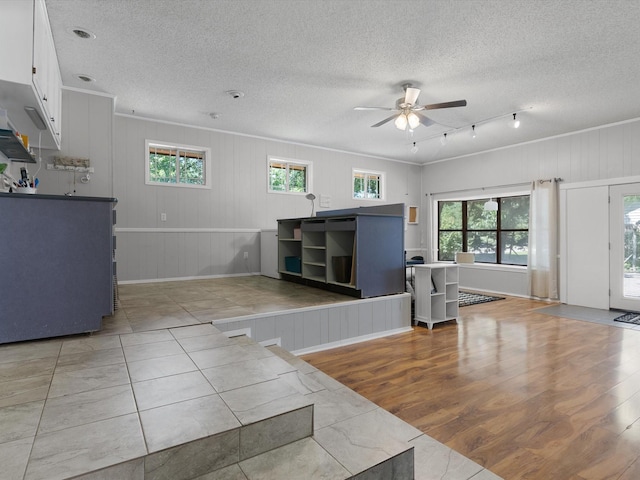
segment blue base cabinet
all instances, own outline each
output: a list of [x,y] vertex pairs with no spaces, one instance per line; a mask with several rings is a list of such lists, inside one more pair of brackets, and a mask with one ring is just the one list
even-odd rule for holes
[[359,208],[356,213],[342,213],[334,216],[327,214],[320,217],[285,219],[278,220],[278,268],[282,279],[330,290],[360,298],[367,298],[404,292],[404,219],[402,215],[379,214],[361,212]]

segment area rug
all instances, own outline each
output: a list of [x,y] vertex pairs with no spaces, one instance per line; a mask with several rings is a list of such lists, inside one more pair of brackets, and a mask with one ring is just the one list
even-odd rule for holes
[[615,318],[614,317],[614,321],[633,324],[637,324],[640,325],[640,313],[634,312],[628,312]]
[[479,294],[468,292],[459,291],[459,307],[473,305],[495,301],[504,299],[505,297],[492,296],[488,295]]

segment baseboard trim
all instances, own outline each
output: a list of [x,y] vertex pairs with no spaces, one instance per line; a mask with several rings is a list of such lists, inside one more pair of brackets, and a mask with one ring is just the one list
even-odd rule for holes
[[289,352],[297,356],[313,353],[340,347],[363,342],[375,339],[408,332],[412,331],[414,327],[404,327],[395,329],[359,336],[315,346],[292,351]]
[[229,274],[198,276],[178,277],[174,277],[155,279],[126,280],[119,280],[117,285],[124,285],[148,283],[157,283],[181,281],[200,280],[223,278],[248,276],[261,275],[261,272],[251,272],[249,273],[245,273]]

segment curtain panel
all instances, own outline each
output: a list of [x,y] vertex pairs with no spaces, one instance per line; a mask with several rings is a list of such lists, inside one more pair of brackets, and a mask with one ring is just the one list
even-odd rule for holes
[[531,296],[546,299],[555,300],[559,299],[558,282],[558,220],[559,216],[558,209],[558,179],[540,180],[532,182],[531,188],[529,226],[529,249],[528,262],[529,292]]

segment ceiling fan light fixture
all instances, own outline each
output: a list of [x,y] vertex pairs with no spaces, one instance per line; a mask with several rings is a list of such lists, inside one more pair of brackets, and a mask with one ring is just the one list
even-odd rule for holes
[[519,128],[520,124],[520,120],[516,118],[517,113],[513,113],[513,120],[510,121],[510,126],[515,129]]
[[405,89],[405,97],[404,101],[406,104],[415,105],[417,101],[420,91],[420,89],[411,87],[409,84],[406,84]]
[[411,112],[407,114],[407,120],[410,128],[413,129],[420,125],[420,118],[413,112]]
[[400,130],[404,130],[407,128],[408,122],[407,116],[403,113],[402,112],[396,119],[394,123],[396,127]]

